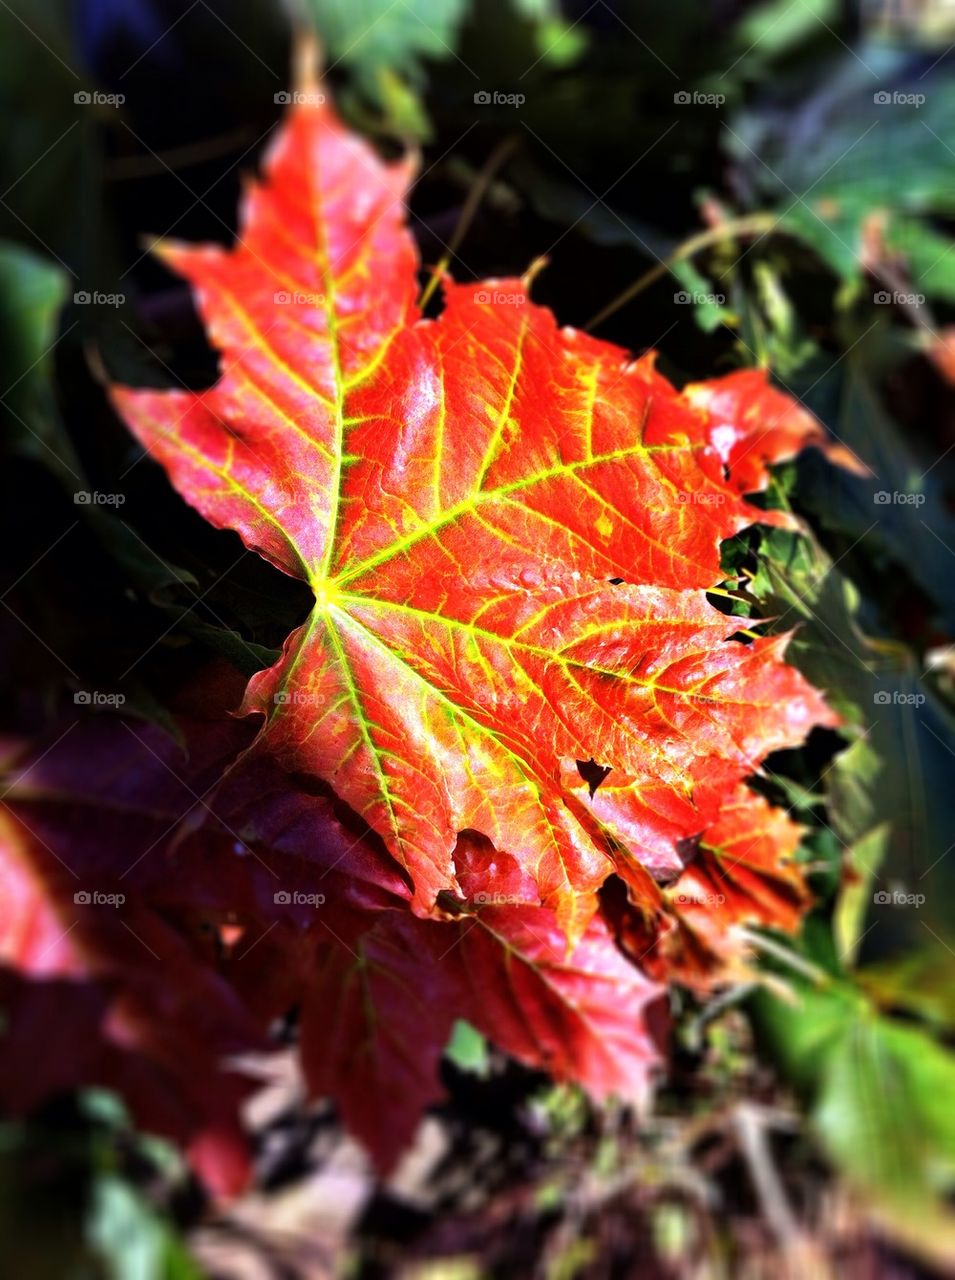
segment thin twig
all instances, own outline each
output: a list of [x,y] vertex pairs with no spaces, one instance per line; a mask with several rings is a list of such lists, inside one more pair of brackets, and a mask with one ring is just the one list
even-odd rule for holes
[[106,163],[104,176],[110,181],[123,181],[160,174],[166,171],[187,168],[230,153],[255,136],[254,131],[245,126],[186,145],[149,155],[118,157]]
[[675,265],[692,257],[703,250],[728,239],[750,235],[760,236],[771,233],[779,227],[779,219],[773,214],[763,212],[726,221],[693,236],[686,240],[667,258],[659,262],[602,309],[585,326],[585,331],[590,331],[670,271]]
[[488,158],[470,189],[446,252],[434,268],[422,294],[419,305],[422,310],[431,298],[441,278],[449,268],[451,260],[467,233],[481,203],[485,196],[496,173],[521,140],[516,134],[503,139]]
[[831,1271],[821,1253],[802,1229],[793,1211],[773,1160],[766,1132],[772,1122],[761,1108],[747,1102],[741,1102],[733,1109],[732,1120],[739,1150],[747,1166],[762,1213],[782,1251],[785,1270],[793,1280],[811,1276],[818,1280],[828,1280]]

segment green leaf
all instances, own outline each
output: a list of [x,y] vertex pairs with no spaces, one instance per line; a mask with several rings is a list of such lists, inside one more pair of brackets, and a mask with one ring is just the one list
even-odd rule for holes
[[96,1179],[88,1229],[91,1243],[100,1255],[112,1280],[200,1280],[202,1274],[172,1230],[170,1226],[129,1183],[117,1176],[106,1174]]
[[912,582],[927,596],[948,633],[955,631],[955,598],[950,587],[955,558],[955,523],[947,496],[944,468],[937,466],[938,455],[927,443],[919,448],[912,433],[891,417],[879,392],[883,378],[899,357],[887,328],[879,326],[859,334],[846,334],[851,349],[835,370],[818,381],[811,406],[830,425],[835,435],[865,460],[873,474],[867,479],[836,473],[836,469],[809,465],[799,473],[799,503],[828,531],[845,540],[843,545],[857,544],[880,576],[870,594],[873,606],[880,605],[891,622],[902,612]]
[[793,4],[788,0],[769,0],[747,12],[736,28],[735,38],[742,51],[741,61],[744,70],[751,72],[771,59],[786,54],[792,47],[818,34],[823,23],[837,24],[840,18],[838,0],[803,0],[798,4]]
[[5,337],[0,357],[0,379],[6,391],[0,409],[13,450],[48,466],[70,490],[82,487],[79,463],[59,418],[52,387],[53,355],[60,311],[68,293],[67,277],[59,268],[31,251],[11,243],[0,241],[0,323]]
[[940,1031],[947,1032],[955,1028],[955,973],[947,947],[934,944],[883,964],[870,967],[858,972],[858,980],[869,995],[883,1008],[900,1010],[913,1014]]
[[474,1026],[459,1018],[454,1025],[451,1039],[446,1051],[447,1057],[462,1071],[484,1078],[488,1076],[490,1068],[488,1046],[485,1038]]
[[713,284],[688,259],[673,264],[672,273],[678,283],[674,296],[676,304],[691,307],[695,321],[704,332],[712,332],[724,324],[731,324],[732,314],[725,304],[727,299],[719,286]]
[[865,1202],[870,1211],[898,1237],[936,1262],[952,1263],[955,1217],[944,1201],[955,1189],[955,1115],[950,1104],[955,1088],[955,1058],[920,1029],[883,1017],[866,998],[846,985],[817,988],[801,987],[793,1004],[762,992],[753,1001],[758,1029],[771,1048],[785,1076],[807,1100],[811,1126],[819,1146]]
[[908,275],[914,291],[951,297],[952,270],[937,260],[952,242],[933,231],[926,220],[955,210],[951,177],[952,157],[949,141],[955,116],[955,86],[946,75],[928,74],[891,46],[872,43],[841,55],[808,98],[800,81],[800,100],[789,110],[780,111],[777,93],[771,105],[757,106],[732,122],[728,146],[757,195],[779,210],[785,226],[803,239],[842,280],[861,281],[865,226],[875,218],[886,244],[904,249],[909,258]]
[[[353,73],[353,93],[345,95],[345,102],[357,120],[365,116],[362,99],[382,114],[388,131],[396,135],[426,141],[431,137],[431,126],[420,93],[425,83],[425,63],[455,58],[460,26],[469,8],[469,0],[430,0],[426,10],[395,0],[287,0],[294,20],[303,17],[314,25],[332,64],[341,63]],[[376,122],[364,121],[371,128]]]
[[[815,686],[822,687],[845,721],[853,741],[825,773],[830,806],[826,820],[840,841],[847,875],[834,920],[837,950],[845,963],[851,961],[863,933],[876,950],[895,950],[905,942],[927,942],[927,927],[946,937],[950,886],[944,855],[953,841],[948,782],[955,753],[955,719],[911,652],[867,629],[860,619],[860,594],[812,539],[775,529],[761,538],[759,564],[750,584],[763,612],[776,618],[778,628],[797,628],[787,655]],[[925,897],[919,905],[894,898],[895,890]],[[876,900],[877,887],[891,895],[889,902]]]
[[429,57],[441,59],[451,56],[456,42],[458,29],[468,7],[467,0],[430,0],[426,10],[417,11],[417,7],[387,0],[304,0],[327,47],[330,59],[342,61],[368,75],[382,66],[402,71],[414,78],[420,75],[422,60]]

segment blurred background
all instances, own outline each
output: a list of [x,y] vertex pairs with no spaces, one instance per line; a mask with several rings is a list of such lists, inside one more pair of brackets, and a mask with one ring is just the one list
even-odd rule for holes
[[171,1148],[132,1128],[117,1097],[74,1091],[0,1127],[4,1270],[32,1277],[540,1277],[909,1276],[955,1273],[955,927],[953,921],[955,699],[955,397],[955,4],[942,0],[287,0],[0,0],[0,316],[0,418],[3,422],[0,712],[5,733],[36,733],[83,687],[115,689],[133,715],[163,722],[169,688],[218,654],[252,673],[304,614],[303,589],[251,556],[231,570],[228,544],[175,496],[159,469],[146,466],[102,395],[103,376],[140,385],[205,387],[217,371],[187,290],[147,252],[155,236],[230,242],[242,183],[256,168],[289,98],[293,29],[316,30],[339,111],[388,155],[415,146],[422,160],[409,211],[426,278],[442,262],[461,280],[520,274],[544,258],[533,292],[566,322],[638,353],[652,347],[677,383],[762,364],[870,466],[868,479],[832,470],[814,454],[779,470],[769,500],[804,517],[806,534],[748,531],[725,548],[727,574],[746,571],[762,613],[800,627],[790,655],[832,698],[846,725],[771,763],[776,794],[803,824],[817,903],[799,940],[763,939],[764,976],[704,1006],[674,991],[678,1031],[673,1073],[647,1126],[502,1060],[462,1023],[445,1063],[449,1099],[396,1177],[379,1185],[323,1106],[306,1107],[280,1074],[250,1119],[261,1144],[257,1187],[229,1210],[211,1209]]

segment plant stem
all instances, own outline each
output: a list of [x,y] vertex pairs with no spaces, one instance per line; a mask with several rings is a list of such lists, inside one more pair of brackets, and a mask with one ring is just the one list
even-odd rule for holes
[[446,252],[434,268],[421,296],[419,306],[423,310],[432,296],[443,274],[448,270],[451,260],[467,232],[480,205],[497,171],[520,142],[518,135],[510,135],[495,148],[485,163],[470,189]]
[[737,236],[757,235],[761,237],[774,231],[779,225],[780,219],[774,214],[762,212],[726,221],[688,238],[667,258],[660,261],[596,314],[583,328],[589,332],[672,269],[675,265],[692,257],[708,247]]

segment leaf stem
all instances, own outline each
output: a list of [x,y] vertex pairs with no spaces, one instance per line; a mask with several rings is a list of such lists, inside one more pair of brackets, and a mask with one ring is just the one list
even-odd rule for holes
[[512,134],[501,141],[488,158],[472,185],[466,199],[446,252],[434,268],[420,298],[419,306],[422,311],[432,296],[443,274],[448,270],[451,260],[468,231],[480,205],[486,194],[496,173],[521,140],[518,136]]
[[780,225],[780,219],[770,212],[761,212],[722,222],[685,240],[669,257],[660,261],[596,314],[583,328],[589,332],[663,276],[679,263],[688,259],[705,249],[724,240],[738,236],[756,235],[761,236],[771,233]]
[[833,980],[832,976],[819,966],[807,960],[794,951],[763,934],[742,926],[739,930],[740,937],[756,950],[761,951],[786,965],[793,971],[808,979],[817,987],[831,986]]

